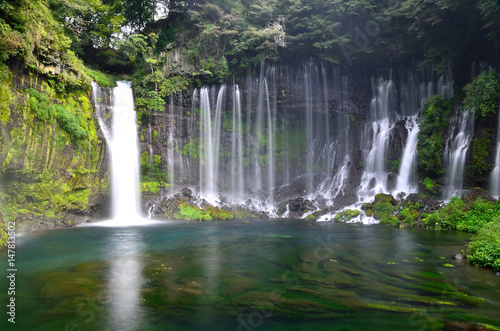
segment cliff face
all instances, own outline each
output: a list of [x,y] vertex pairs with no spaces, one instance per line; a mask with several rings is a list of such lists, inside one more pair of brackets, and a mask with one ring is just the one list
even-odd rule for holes
[[61,226],[71,226],[84,221],[90,217],[106,213],[106,200],[109,194],[109,184],[107,147],[99,132],[98,124],[90,94],[90,89],[83,89],[61,92],[56,83],[47,76],[30,73],[22,63],[11,63],[12,78],[7,84],[8,92],[2,102],[6,110],[1,122],[0,188],[2,211],[5,220],[16,221],[18,232]]
[[[169,217],[164,208],[154,209],[163,196],[170,196],[188,186],[193,192],[183,191],[184,200],[199,192],[207,200],[213,199],[223,206],[237,206],[259,211],[267,210],[266,215],[279,216],[303,216],[286,212],[300,199],[310,205],[302,210],[337,210],[342,207],[358,202],[370,201],[377,193],[401,194],[417,193],[432,194],[419,182],[425,179],[417,170],[417,145],[419,116],[426,98],[438,94],[446,100],[454,96],[451,73],[440,75],[429,69],[419,73],[410,68],[383,70],[360,68],[325,67],[321,64],[307,63],[300,67],[263,65],[248,75],[220,85],[189,90],[169,98],[163,111],[138,111],[144,208],[158,218]],[[443,133],[442,151],[443,168],[432,193],[436,197],[442,197],[446,189],[454,189],[459,196],[462,189],[476,184],[465,180],[463,187],[454,187],[446,180],[452,168],[453,141],[460,132],[460,123],[451,124]],[[481,141],[470,147],[461,166],[467,180],[474,165],[473,152]],[[484,123],[476,122],[476,138],[484,137]],[[488,160],[493,158],[494,151],[491,143],[487,147]],[[481,171],[489,175],[493,167],[492,161]],[[488,180],[481,183],[483,188],[488,189]],[[456,106],[452,112],[458,114],[462,111]],[[491,135],[496,137],[497,133],[490,130]]]

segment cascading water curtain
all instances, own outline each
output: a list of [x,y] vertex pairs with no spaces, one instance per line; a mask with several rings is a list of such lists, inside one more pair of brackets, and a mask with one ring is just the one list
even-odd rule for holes
[[499,109],[499,116],[497,134],[497,144],[495,161],[495,165],[493,170],[490,176],[490,192],[495,196],[500,196],[500,107]]
[[451,132],[453,133],[457,131],[456,135],[452,134],[449,140],[447,141],[445,149],[446,165],[448,168],[448,173],[446,187],[444,193],[444,197],[447,201],[454,196],[458,196],[462,193],[462,189],[466,156],[473,134],[474,127],[473,126],[473,113],[470,111],[465,111],[458,114],[453,117],[450,126]]

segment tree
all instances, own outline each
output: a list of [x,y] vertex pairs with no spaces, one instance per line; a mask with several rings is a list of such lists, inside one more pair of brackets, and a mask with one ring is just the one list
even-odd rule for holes
[[486,31],[486,35],[496,46],[500,46],[500,1],[488,0],[479,0],[477,5],[480,11],[482,16],[482,20],[484,21],[484,25],[483,29]]

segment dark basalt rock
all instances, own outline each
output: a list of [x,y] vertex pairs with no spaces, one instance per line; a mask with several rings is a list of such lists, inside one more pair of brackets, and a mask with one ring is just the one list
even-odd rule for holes
[[444,328],[444,330],[451,331],[484,331],[489,330],[489,328],[479,325],[467,322],[448,321],[450,322],[447,322]]
[[443,207],[443,203],[442,201],[435,198],[427,197],[423,197],[416,193],[412,193],[407,196],[404,200],[404,202],[411,203],[412,205],[419,204],[423,211],[430,213],[437,211]]
[[193,192],[190,188],[186,188],[186,187],[181,190],[181,192],[182,196],[190,199],[193,198]]
[[468,190],[462,195],[461,199],[466,202],[469,201],[474,201],[480,198],[485,201],[489,201],[494,203],[496,201],[488,192],[481,188],[477,187]]
[[307,200],[302,198],[298,198],[293,200],[292,200],[288,203],[290,212],[306,212],[311,210],[314,209],[314,206],[310,200]]

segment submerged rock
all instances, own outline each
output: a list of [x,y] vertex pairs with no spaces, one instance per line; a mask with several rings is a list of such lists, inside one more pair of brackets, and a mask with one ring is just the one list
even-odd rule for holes
[[484,326],[479,325],[467,322],[462,322],[450,321],[448,322],[447,322],[444,328],[444,330],[453,331],[460,331],[464,330],[471,331],[477,331],[490,330],[490,329]]

